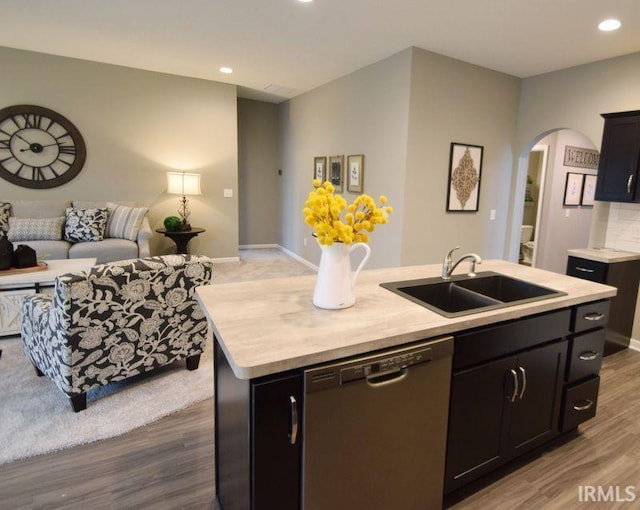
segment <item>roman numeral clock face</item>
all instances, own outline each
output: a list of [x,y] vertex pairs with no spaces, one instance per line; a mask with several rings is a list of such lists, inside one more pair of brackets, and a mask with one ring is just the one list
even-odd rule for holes
[[43,107],[28,105],[15,105],[0,110],[0,177],[12,183],[25,187],[38,189],[57,187],[70,181],[82,170],[86,157],[86,149],[83,138],[78,130],[68,119],[56,112]]

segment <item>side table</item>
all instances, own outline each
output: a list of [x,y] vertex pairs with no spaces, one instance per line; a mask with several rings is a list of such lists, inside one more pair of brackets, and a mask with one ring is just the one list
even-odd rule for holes
[[188,254],[188,244],[191,239],[206,231],[206,229],[197,227],[193,227],[189,230],[175,231],[167,231],[166,228],[160,228],[156,229],[156,232],[162,234],[166,237],[169,237],[176,245],[176,253],[181,254]]

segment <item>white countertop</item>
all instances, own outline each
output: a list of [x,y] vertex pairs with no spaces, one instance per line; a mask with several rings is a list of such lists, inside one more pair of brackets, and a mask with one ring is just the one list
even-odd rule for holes
[[640,253],[631,252],[607,248],[588,248],[584,249],[567,249],[568,255],[594,261],[609,263],[623,262],[640,259]]
[[[563,296],[454,318],[447,318],[379,286],[383,282],[435,277],[441,274],[441,264],[369,270],[361,272],[355,287],[356,305],[343,310],[323,310],[315,308],[312,301],[316,275],[204,286],[197,289],[198,299],[236,376],[241,379],[249,379],[385,348],[467,329],[614,296],[616,288],[568,276],[499,260],[487,260],[477,267],[477,272],[494,271],[567,293]],[[456,270],[454,274],[465,274],[465,264]]]

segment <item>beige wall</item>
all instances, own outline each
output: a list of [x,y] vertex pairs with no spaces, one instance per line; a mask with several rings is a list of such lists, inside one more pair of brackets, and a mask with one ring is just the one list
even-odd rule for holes
[[[203,196],[191,197],[192,225],[205,227],[208,231],[191,242],[191,252],[217,257],[236,257],[238,243],[236,86],[213,82],[4,48],[0,48],[0,99],[1,107],[18,104],[34,104],[52,109],[64,115],[76,125],[87,143],[87,158],[84,168],[76,178],[62,186],[45,190],[31,190],[0,180],[0,199],[59,199],[110,200],[133,201],[150,207],[149,217],[152,227],[161,227],[163,218],[177,213],[179,196],[166,194],[166,172],[175,168],[201,173]],[[175,248],[168,239],[156,234],[152,240],[152,254],[169,253]],[[234,189],[234,198],[223,198],[223,188]]]
[[280,187],[278,143],[278,105],[264,102],[238,98],[238,198],[240,214],[239,221],[239,233],[240,245],[277,244],[279,239],[280,197]]
[[[411,90],[409,116],[402,255],[402,265],[440,262],[449,249],[460,245],[459,254],[472,251],[486,258],[502,258],[508,211],[508,202],[520,79],[419,49],[414,48],[411,73]],[[449,161],[451,141],[484,146],[478,212],[446,212]],[[490,220],[490,210],[496,210],[496,220]]]

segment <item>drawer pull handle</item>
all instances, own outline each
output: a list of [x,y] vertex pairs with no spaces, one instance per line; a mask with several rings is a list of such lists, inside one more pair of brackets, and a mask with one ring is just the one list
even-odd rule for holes
[[522,378],[522,387],[518,396],[522,401],[525,392],[527,383],[526,376],[526,370],[522,367],[518,367],[519,371],[521,372]]
[[588,399],[584,399],[573,405],[573,409],[577,411],[583,411],[587,410],[592,407],[594,403],[592,400]]
[[627,193],[631,193],[632,186],[634,174],[630,174],[628,179],[627,186]]
[[297,441],[299,421],[298,420],[298,413],[297,402],[294,396],[290,396],[290,417],[291,419],[290,424],[289,441],[291,445],[295,445]]
[[585,351],[581,353],[580,352],[579,359],[585,361],[590,361],[596,359],[599,355],[599,353],[595,351]]
[[510,372],[514,383],[514,387],[513,392],[510,398],[511,403],[515,402],[516,399],[519,393],[519,387],[517,374],[515,370],[510,368]]
[[594,273],[595,271],[595,270],[582,267],[578,266],[577,266],[574,268],[578,271],[579,271],[587,273]]
[[590,321],[597,321],[601,320],[604,316],[604,314],[602,313],[596,312],[592,312],[584,315],[584,319]]

